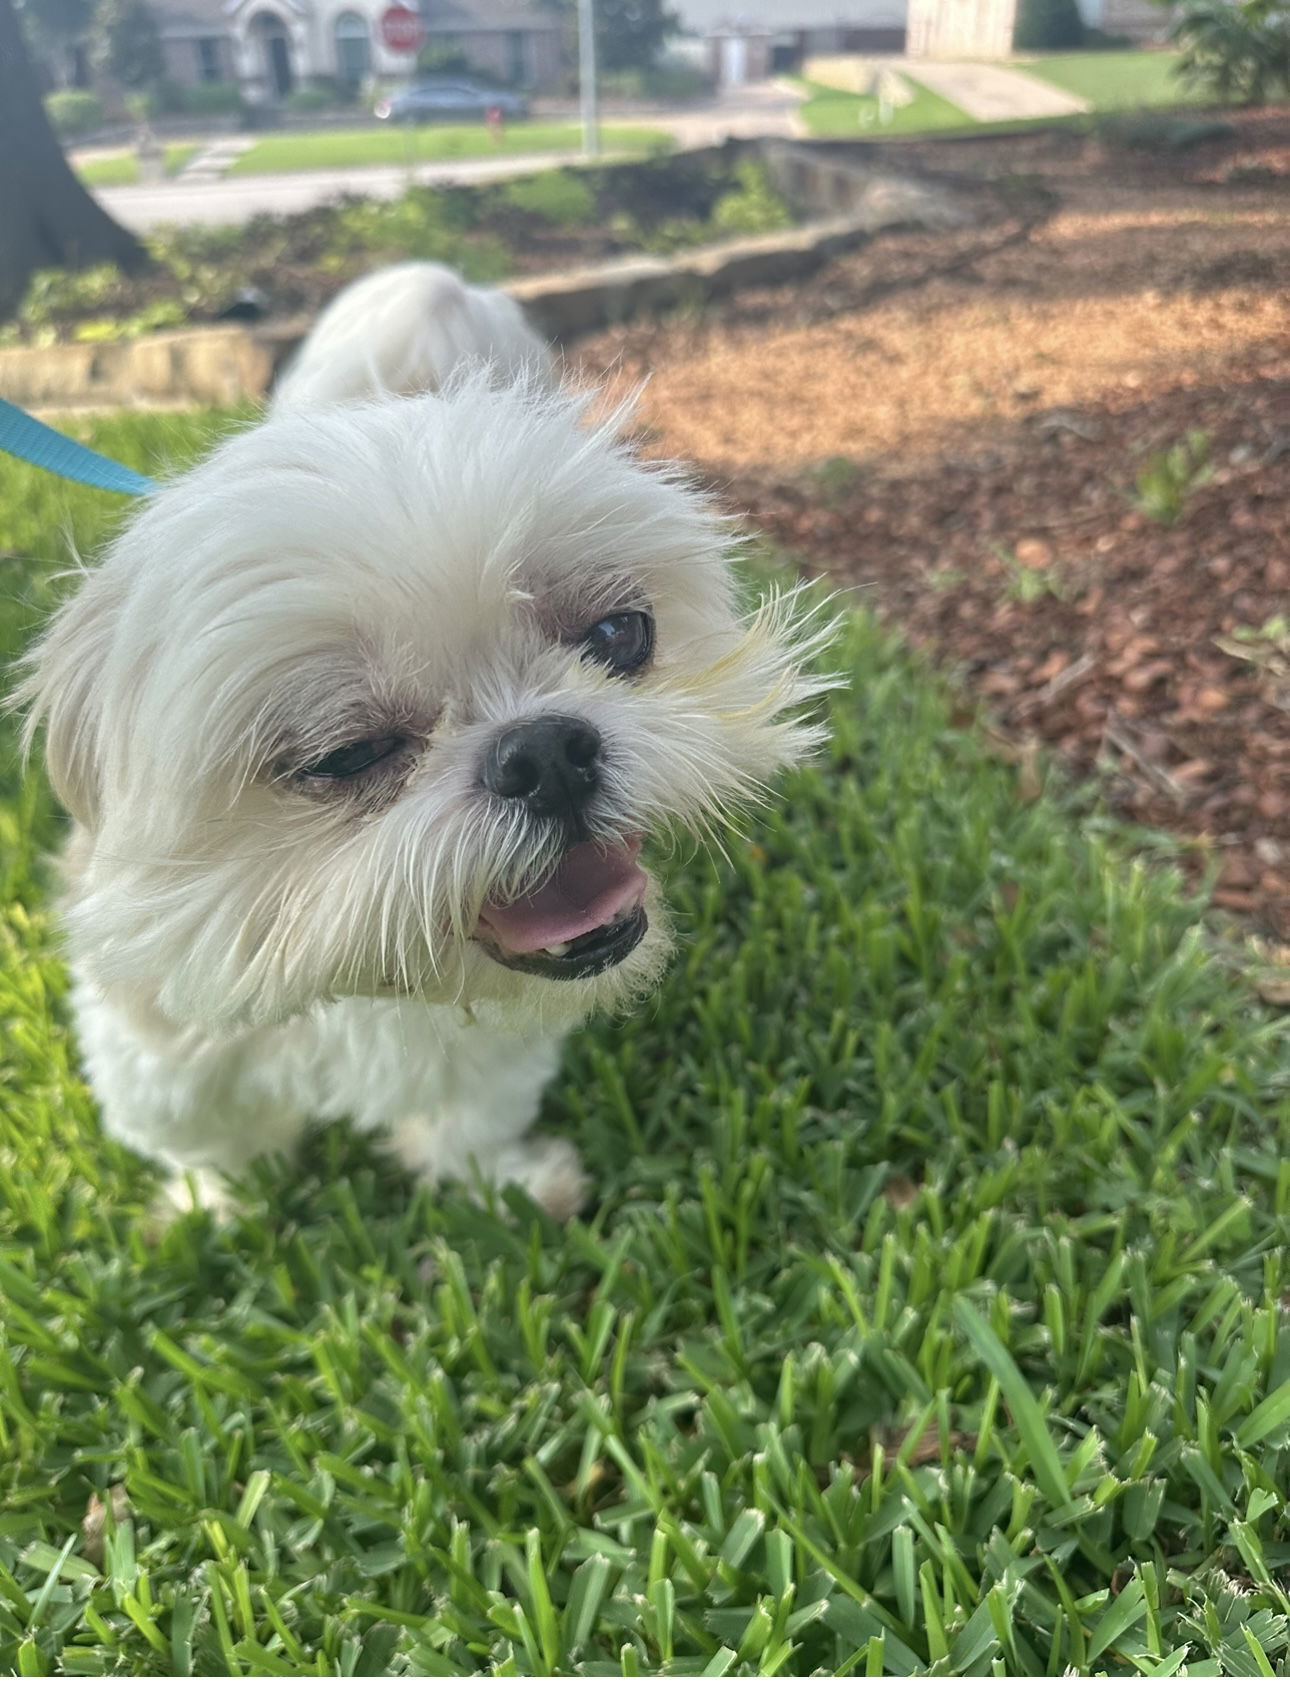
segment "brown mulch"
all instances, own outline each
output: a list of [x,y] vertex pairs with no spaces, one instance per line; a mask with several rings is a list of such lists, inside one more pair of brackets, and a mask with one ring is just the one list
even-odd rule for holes
[[[1214,900],[1284,945],[1290,934],[1290,111],[1238,118],[1234,133],[1184,154],[1116,151],[1095,138],[1026,136],[956,151],[949,143],[915,143],[920,161],[1006,182],[1011,171],[1055,195],[1051,215],[947,235],[899,233],[835,264],[805,285],[746,295],[700,317],[626,326],[577,348],[583,373],[622,388],[649,376],[641,407],[651,451],[690,458],[733,508],[815,567],[864,590],[864,600],[973,688],[1012,743],[1053,745],[1077,774],[1099,773],[1109,800],[1134,820],[1197,839],[1196,870],[1217,853],[1221,868]],[[1207,435],[1206,468],[1175,521],[1153,519],[1134,504],[1149,459],[1197,429]]]

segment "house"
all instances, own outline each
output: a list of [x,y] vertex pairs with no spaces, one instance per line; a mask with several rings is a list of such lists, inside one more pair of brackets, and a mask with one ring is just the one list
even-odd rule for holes
[[[391,52],[381,41],[380,20],[391,0],[151,0],[162,38],[168,75],[179,84],[233,83],[251,105],[273,104],[314,79],[330,79],[354,91],[372,84],[406,80],[415,68],[414,55]],[[559,17],[536,0],[420,0],[425,47],[459,50],[479,72],[520,87],[541,89],[557,84],[562,74],[562,26]]]
[[[908,0],[908,52],[911,57],[942,58],[1006,59],[1011,55],[1018,0]],[[1172,20],[1171,9],[1155,0],[1077,0],[1084,26],[1144,43],[1161,42],[1167,37]]]
[[901,52],[904,48],[906,0],[678,0],[675,6],[684,38],[702,43],[707,72],[720,86],[735,86],[797,69],[807,57],[839,53]]
[[[912,57],[1006,58],[1010,55],[1017,0],[674,0],[683,35],[715,82],[730,87],[798,69],[806,58],[842,54],[908,53]],[[1086,26],[1144,42],[1161,40],[1168,33],[1170,9],[1156,0],[1077,0]]]

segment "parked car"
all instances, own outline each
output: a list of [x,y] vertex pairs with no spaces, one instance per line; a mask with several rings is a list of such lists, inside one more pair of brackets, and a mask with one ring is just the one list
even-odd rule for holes
[[521,119],[529,116],[529,106],[525,99],[513,93],[468,80],[435,78],[421,80],[380,100],[374,108],[375,117],[386,121],[425,123],[440,121],[484,120],[490,111],[499,111],[505,119]]

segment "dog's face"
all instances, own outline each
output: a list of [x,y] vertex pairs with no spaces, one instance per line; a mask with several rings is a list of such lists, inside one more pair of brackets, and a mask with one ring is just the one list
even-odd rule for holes
[[240,435],[150,500],[56,620],[36,655],[29,693],[47,724],[50,773],[81,831],[67,916],[78,961],[96,982],[176,1021],[214,1027],[275,1022],[339,995],[402,993],[435,1001],[500,1002],[516,1020],[564,1025],[649,983],[669,946],[661,899],[638,859],[643,840],[678,827],[701,832],[811,741],[790,711],[813,690],[802,635],[781,603],[738,618],[721,525],[675,476],[639,465],[609,427],[588,428],[577,402],[473,383],[446,394],[285,416]]

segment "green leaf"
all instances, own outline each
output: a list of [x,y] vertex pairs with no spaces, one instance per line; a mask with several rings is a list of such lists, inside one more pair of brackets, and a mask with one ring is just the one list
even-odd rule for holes
[[998,1383],[1012,1415],[1037,1483],[1051,1504],[1063,1505],[1071,1503],[1071,1496],[1059,1454],[1038,1404],[1012,1358],[994,1332],[971,1304],[961,1298],[955,1301],[954,1314],[982,1361]]

